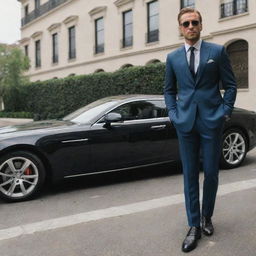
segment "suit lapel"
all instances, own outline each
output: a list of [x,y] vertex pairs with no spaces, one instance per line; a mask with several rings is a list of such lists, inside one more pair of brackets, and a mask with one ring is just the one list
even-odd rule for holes
[[209,57],[210,51],[210,49],[207,44],[203,41],[202,42],[200,52],[200,61],[196,77],[196,85],[198,84],[200,79],[202,76],[204,69],[207,64],[207,61]]

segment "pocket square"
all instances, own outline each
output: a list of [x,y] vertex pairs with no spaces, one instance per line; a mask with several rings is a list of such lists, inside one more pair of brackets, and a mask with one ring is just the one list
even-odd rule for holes
[[213,59],[209,59],[207,62],[207,64],[212,63],[214,63],[214,60]]

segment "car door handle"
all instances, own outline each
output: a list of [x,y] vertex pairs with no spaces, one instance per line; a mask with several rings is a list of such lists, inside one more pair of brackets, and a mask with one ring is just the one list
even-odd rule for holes
[[81,142],[85,142],[89,140],[88,138],[83,138],[85,139],[78,139],[68,140],[60,141],[63,143],[72,143]]
[[151,126],[151,129],[154,130],[161,130],[167,127],[165,126],[167,125],[154,125],[156,126]]

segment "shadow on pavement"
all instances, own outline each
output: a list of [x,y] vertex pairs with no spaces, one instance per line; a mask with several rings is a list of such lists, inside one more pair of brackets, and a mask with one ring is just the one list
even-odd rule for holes
[[245,159],[244,160],[244,161],[241,166],[244,166],[245,167],[250,165],[255,168],[256,168],[256,156],[255,154],[253,155],[249,153],[251,152],[249,152]]

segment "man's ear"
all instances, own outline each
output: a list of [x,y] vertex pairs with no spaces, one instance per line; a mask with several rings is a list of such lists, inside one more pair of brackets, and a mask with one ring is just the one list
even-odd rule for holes
[[180,25],[179,24],[178,28],[181,35],[183,36],[183,33]]
[[201,22],[200,25],[200,31],[202,31],[203,27]]

